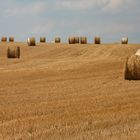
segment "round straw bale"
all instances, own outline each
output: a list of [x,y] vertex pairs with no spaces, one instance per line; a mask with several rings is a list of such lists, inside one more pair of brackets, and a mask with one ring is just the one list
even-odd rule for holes
[[101,44],[101,40],[100,37],[95,37],[94,42],[96,44]]
[[1,42],[7,42],[7,37],[2,37],[1,40]]
[[75,43],[78,44],[79,44],[80,40],[79,37],[75,37]]
[[27,39],[28,46],[36,46],[36,41],[34,37],[30,37],[32,38],[28,38],[28,41]]
[[9,42],[14,42],[14,37],[9,37]]
[[61,43],[61,38],[59,37],[55,37],[55,43]]
[[81,37],[80,39],[80,43],[83,44],[87,44],[87,37]]
[[46,38],[44,37],[40,37],[40,43],[45,43],[46,42]]
[[125,71],[124,78],[127,80],[140,80],[140,56],[136,55],[133,55],[128,58],[127,59],[125,66]]
[[128,37],[123,37],[121,43],[124,44],[128,44]]
[[20,58],[20,47],[11,47],[7,49],[7,58]]
[[68,40],[69,44],[75,44],[75,37],[69,37]]
[[136,55],[140,56],[140,49],[138,49],[135,55]]

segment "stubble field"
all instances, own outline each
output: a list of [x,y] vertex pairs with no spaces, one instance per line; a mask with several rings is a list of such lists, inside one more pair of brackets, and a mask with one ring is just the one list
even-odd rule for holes
[[[79,45],[57,44],[42,44],[38,43],[36,47],[28,47],[26,43],[0,43],[0,139],[9,140],[70,140],[126,140],[140,140],[140,81],[124,81],[124,65],[127,57],[135,53],[140,46],[135,44],[129,45],[111,44],[95,45],[91,44]],[[7,46],[21,46],[21,59],[6,59]]]

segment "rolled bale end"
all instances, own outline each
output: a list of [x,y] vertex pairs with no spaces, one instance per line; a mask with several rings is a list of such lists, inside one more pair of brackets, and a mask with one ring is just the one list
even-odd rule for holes
[[11,47],[7,49],[7,58],[20,58],[20,47]]
[[140,56],[136,55],[134,55],[130,56],[129,58],[127,58],[125,66],[125,70],[124,75],[125,80],[140,80]]
[[121,41],[121,44],[128,44],[128,37],[123,37]]
[[140,50],[139,48],[135,54],[136,55],[140,56]]
[[94,43],[97,44],[101,44],[101,38],[99,37],[95,37],[94,39]]
[[87,44],[87,37],[81,37],[80,39],[80,43],[83,44]]
[[46,42],[46,38],[44,37],[40,37],[40,43],[45,43]]
[[2,37],[1,40],[1,42],[7,42],[7,37]]
[[79,37],[75,37],[75,43],[78,44],[79,44],[80,40]]
[[36,46],[36,41],[34,37],[30,37],[32,38],[28,38],[28,41],[27,39],[28,46]]
[[61,38],[60,37],[56,37],[55,39],[55,43],[61,43]]
[[75,37],[69,37],[68,40],[69,44],[75,44]]
[[14,42],[14,37],[9,37],[9,42]]

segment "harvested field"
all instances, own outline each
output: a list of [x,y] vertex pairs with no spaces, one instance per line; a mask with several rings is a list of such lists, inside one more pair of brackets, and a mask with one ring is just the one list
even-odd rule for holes
[[[9,139],[38,140],[65,140],[63,139],[72,140],[105,140],[136,140],[140,139],[140,81],[134,81],[124,80],[124,68],[127,57],[135,53],[140,47],[140,45],[107,44],[98,45],[92,44],[70,44],[51,44],[47,43],[42,44],[40,43],[36,44],[36,47],[29,47],[27,43],[0,43],[0,113],[0,139],[9,140]],[[14,46],[20,46],[21,52],[21,59],[7,59],[6,57],[7,47]]]

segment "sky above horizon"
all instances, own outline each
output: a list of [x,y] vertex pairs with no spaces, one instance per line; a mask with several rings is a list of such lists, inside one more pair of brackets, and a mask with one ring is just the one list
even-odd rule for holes
[[87,36],[89,41],[92,42],[95,36],[100,36],[105,43],[116,42],[120,42],[121,38],[126,36],[129,37],[129,43],[140,43],[140,31],[139,27],[140,21],[139,14],[140,16],[140,9],[139,11],[140,1],[138,0],[29,0],[6,0],[4,1],[0,0],[1,4],[0,5],[0,14],[1,18],[0,23],[0,36],[14,36],[16,41],[25,41],[29,37],[34,36],[37,38],[45,36],[49,42],[55,38],[53,37],[59,36],[62,38],[63,42],[67,42],[67,38],[74,35],[77,36]]

